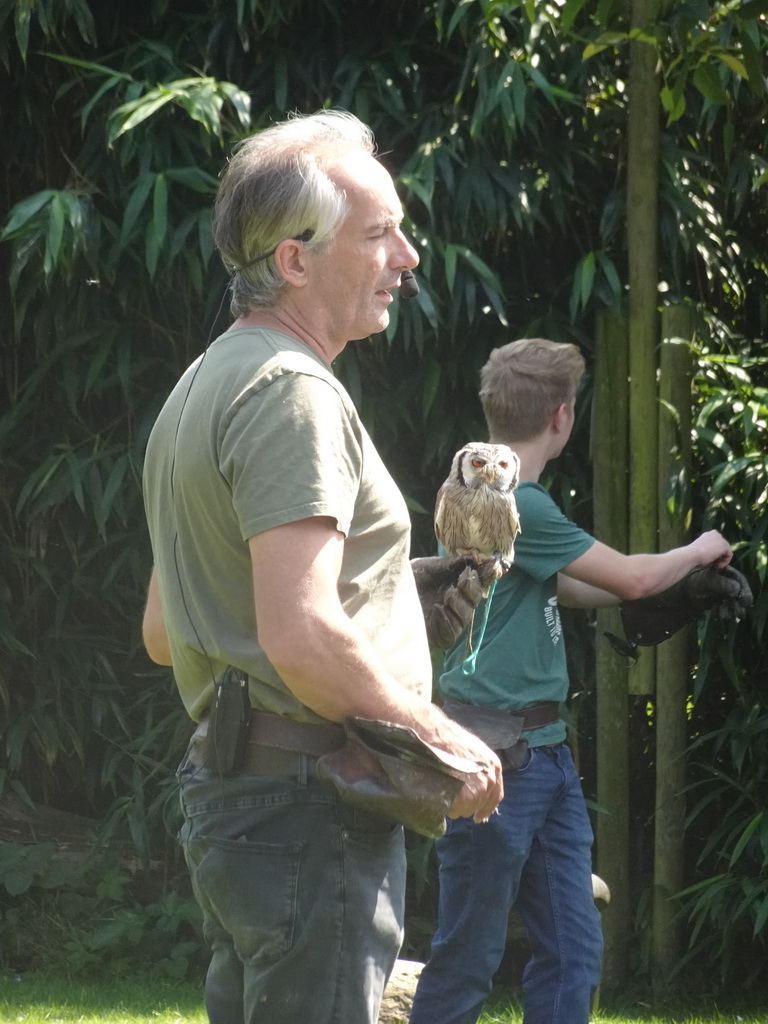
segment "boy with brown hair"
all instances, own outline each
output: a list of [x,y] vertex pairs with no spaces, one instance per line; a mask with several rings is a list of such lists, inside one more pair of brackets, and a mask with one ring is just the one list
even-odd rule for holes
[[440,865],[439,920],[430,955],[417,989],[409,1024],[475,1024],[504,952],[510,910],[516,908],[528,933],[531,955],[523,976],[525,1024],[588,1024],[592,993],[599,981],[602,944],[599,916],[592,897],[591,827],[560,711],[569,687],[559,605],[591,608],[646,599],[684,581],[696,567],[709,566],[715,579],[706,608],[730,596],[730,582],[713,571],[729,565],[732,547],[716,530],[706,532],[687,545],[661,554],[623,555],[598,541],[566,518],[538,481],[547,463],[561,453],[573,428],[576,391],[584,372],[584,361],[576,346],[540,339],[522,339],[495,349],[482,370],[480,395],[492,442],[508,444],[521,459],[521,474],[516,496],[521,523],[513,565],[496,587],[473,675],[462,671],[467,645],[463,635],[447,656],[439,687],[445,710],[484,737],[503,756],[505,795],[496,815],[482,825],[465,818],[449,822],[446,835],[436,841]]

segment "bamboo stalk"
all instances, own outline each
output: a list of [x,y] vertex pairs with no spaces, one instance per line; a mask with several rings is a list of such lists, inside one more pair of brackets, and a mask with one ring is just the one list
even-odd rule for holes
[[[684,875],[686,708],[690,679],[689,630],[683,630],[658,648],[655,718],[656,728],[656,790],[652,952],[652,981],[656,997],[663,996],[668,985],[670,971],[679,960],[682,950],[681,932],[672,898],[682,888]],[[691,307],[667,307],[663,312],[660,369],[659,445],[659,538],[662,551],[686,542],[690,510],[688,487],[691,462],[691,386],[693,359],[690,344],[696,322]],[[670,481],[674,481],[674,505],[669,502]]]
[[[658,331],[658,223],[659,99],[655,49],[648,43],[634,40],[630,44],[630,63],[628,79],[627,170],[627,230],[629,290],[628,309],[630,398],[629,422],[630,456],[629,551],[634,552],[653,552],[657,550],[657,490],[658,468],[657,387],[656,378]],[[629,678],[630,693],[653,694],[655,679],[655,651],[651,650],[638,663]],[[659,13],[659,0],[631,0],[631,22],[633,28],[646,28]]]
[[[599,807],[596,824],[598,874],[605,880],[611,890],[611,903],[604,909],[602,918],[605,943],[603,982],[607,989],[620,989],[627,974],[627,941],[630,933],[629,876],[629,768],[627,666],[603,637],[605,631],[622,634],[618,609],[600,609],[597,616],[596,672],[597,716],[597,799]],[[626,325],[604,310],[598,317],[596,334],[592,433],[594,484],[594,530],[597,538],[622,552],[626,550],[628,535],[627,482],[628,362]]]

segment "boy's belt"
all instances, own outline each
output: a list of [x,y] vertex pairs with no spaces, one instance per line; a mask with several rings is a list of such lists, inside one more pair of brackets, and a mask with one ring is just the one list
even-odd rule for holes
[[515,711],[471,704],[448,697],[443,704],[443,710],[448,716],[484,741],[489,747],[497,752],[510,751],[514,748],[522,755],[527,745],[521,734],[526,730],[538,729],[556,722],[560,719],[560,705],[556,702],[544,702],[528,706]]
[[523,731],[540,728],[557,722],[560,718],[560,705],[556,702],[544,702],[539,704],[529,706],[518,711],[507,712],[523,720]]

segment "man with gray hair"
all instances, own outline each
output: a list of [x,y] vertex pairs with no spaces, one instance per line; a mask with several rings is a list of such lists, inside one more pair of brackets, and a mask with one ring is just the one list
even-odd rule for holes
[[405,870],[403,827],[377,814],[352,808],[316,776],[317,757],[338,749],[347,717],[382,720],[412,729],[432,746],[482,766],[459,791],[448,814],[486,820],[502,798],[501,762],[483,742],[451,721],[431,703],[431,661],[409,554],[408,510],[330,365],[348,342],[386,329],[394,294],[419,257],[402,232],[403,212],[390,175],[376,158],[371,131],[350,114],[331,111],[279,123],[241,144],[223,176],[215,208],[213,236],[230,271],[234,324],[185,372],[161,411],[148,444],[144,474],[145,502],[155,563],[144,618],[144,643],[155,662],[172,666],[181,698],[197,728],[179,773],[184,821],[181,837],[212,954],[206,985],[206,1007],[212,1024],[342,1024],[375,1024],[381,996],[402,940]]

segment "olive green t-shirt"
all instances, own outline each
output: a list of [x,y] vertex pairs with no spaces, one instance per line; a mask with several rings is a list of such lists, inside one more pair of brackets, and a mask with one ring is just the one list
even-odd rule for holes
[[317,717],[292,695],[257,644],[249,537],[277,526],[316,516],[331,516],[346,538],[338,587],[342,605],[373,646],[385,668],[405,689],[430,697],[431,667],[422,614],[409,561],[410,523],[404,500],[382,463],[345,390],[319,356],[290,334],[258,328],[241,328],[227,331],[186,371],[162,409],[150,436],[144,468],[145,505],[176,682],[188,713],[198,721],[211,702],[214,680],[229,664],[249,674],[252,706],[312,722]]
[[[544,488],[534,482],[522,482],[515,493],[522,528],[515,542],[515,556],[513,566],[499,581],[492,596],[486,630],[479,649],[474,674],[465,674],[461,669],[468,653],[467,634],[463,635],[447,656],[439,687],[441,694],[475,704],[515,711],[528,705],[549,701],[564,702],[569,684],[563,634],[557,600],[557,573],[594,545],[594,538],[565,517]],[[524,733],[531,746],[558,743],[565,739],[565,723],[561,721]],[[477,609],[475,621],[481,622],[484,604]]]

